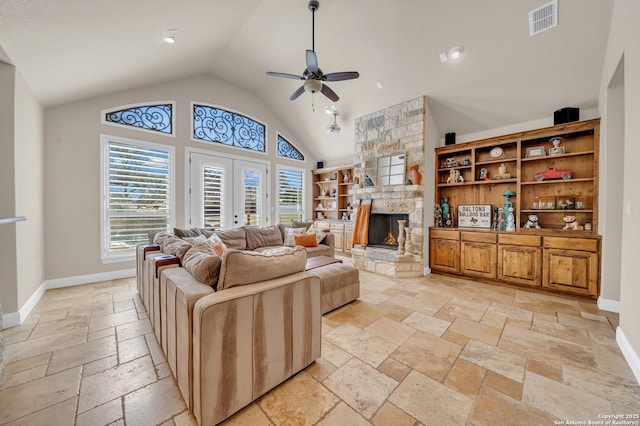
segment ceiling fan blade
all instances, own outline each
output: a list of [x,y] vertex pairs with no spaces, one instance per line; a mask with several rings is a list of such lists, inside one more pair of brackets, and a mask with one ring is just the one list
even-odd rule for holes
[[339,72],[326,74],[323,79],[325,81],[341,81],[346,80],[355,79],[359,77],[359,73],[354,71],[350,71],[352,72]]
[[266,72],[267,75],[277,77],[287,78],[292,79],[296,79],[300,80],[304,78],[303,77],[296,75],[286,73],[274,72]]
[[292,101],[296,99],[305,91],[304,86],[300,86],[290,97],[290,98],[288,99]]
[[322,93],[333,102],[337,102],[339,99],[338,95],[330,88],[327,85],[323,84],[322,86],[321,93]]
[[309,72],[314,73],[314,74],[318,72],[318,63],[316,53],[312,50],[306,50],[306,59],[307,69]]

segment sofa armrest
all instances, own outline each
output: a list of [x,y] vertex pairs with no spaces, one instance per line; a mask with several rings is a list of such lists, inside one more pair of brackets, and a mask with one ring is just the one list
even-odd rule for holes
[[320,279],[304,271],[290,275],[249,285],[229,288],[203,297],[196,302],[193,315],[193,412],[199,424],[217,424],[308,365],[320,356],[321,328],[321,288]]
[[327,233],[322,243],[320,244],[324,244],[330,247],[331,252],[330,257],[335,257],[335,241],[336,235],[332,233]]
[[165,292],[163,299],[165,304],[162,308],[164,320],[161,339],[171,369],[188,408],[192,408],[192,384],[193,376],[192,372],[193,326],[193,314],[194,306],[199,299],[214,292],[210,286],[201,283],[182,267],[178,267],[163,270],[161,277],[161,286]]

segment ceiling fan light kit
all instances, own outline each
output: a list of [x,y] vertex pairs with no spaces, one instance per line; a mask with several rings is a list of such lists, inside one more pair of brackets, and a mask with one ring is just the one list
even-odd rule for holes
[[304,71],[301,76],[292,74],[276,72],[267,72],[266,74],[270,76],[293,79],[303,80],[303,85],[296,90],[289,98],[291,101],[297,99],[300,95],[306,91],[313,94],[319,91],[332,101],[335,102],[339,100],[338,96],[333,90],[323,83],[325,81],[341,81],[359,78],[359,73],[355,71],[330,73],[325,75],[319,67],[315,50],[315,13],[319,7],[319,2],[315,0],[311,0],[308,4],[308,8],[312,13],[312,50],[306,50],[306,63],[307,67]]

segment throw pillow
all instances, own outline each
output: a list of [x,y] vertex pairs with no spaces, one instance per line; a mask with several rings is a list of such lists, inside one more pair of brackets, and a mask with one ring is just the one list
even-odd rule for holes
[[318,244],[320,244],[324,239],[326,235],[326,234],[330,232],[328,230],[320,229],[315,227],[311,227],[308,231],[307,234],[314,233],[316,236]]
[[200,230],[197,228],[192,228],[187,230],[176,228],[174,228],[174,234],[179,237],[181,238],[190,237],[196,237],[201,234]]
[[285,246],[292,247],[295,245],[294,240],[294,235],[299,235],[304,234],[307,228],[303,227],[295,228],[285,227],[284,230],[285,236],[283,244]]
[[299,246],[308,247],[316,247],[319,245],[318,244],[315,232],[310,234],[294,235],[294,242],[296,246],[301,245]]
[[214,233],[214,234],[210,236],[207,240],[207,242],[217,255],[221,257],[226,249],[227,249],[226,245],[222,241],[219,236]]
[[182,265],[195,279],[204,284],[211,286],[216,290],[219,277],[221,261],[220,257],[214,252],[207,242],[200,242],[191,247],[185,254],[182,261]]
[[313,224],[314,226],[314,221],[304,221],[306,222],[298,221],[293,221],[292,219],[292,227],[294,228],[298,228],[303,227],[308,230]]
[[254,250],[260,247],[275,246],[279,246],[283,244],[283,238],[279,228],[276,226],[270,226],[261,228],[250,226],[243,226],[246,234],[246,250]]
[[220,290],[236,286],[245,285],[264,281],[304,271],[306,266],[307,253],[305,249],[301,247],[290,248],[286,247],[275,249],[268,250],[270,251],[274,250],[272,255],[251,251],[243,251],[232,249],[227,250],[222,259],[222,264],[217,288]]

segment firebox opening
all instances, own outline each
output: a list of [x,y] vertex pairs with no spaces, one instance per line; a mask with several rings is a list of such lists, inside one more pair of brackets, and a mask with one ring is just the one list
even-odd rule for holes
[[369,219],[368,242],[368,247],[394,249],[398,249],[398,237],[399,227],[398,220],[406,220],[405,227],[409,226],[409,214],[400,214],[372,213]]

